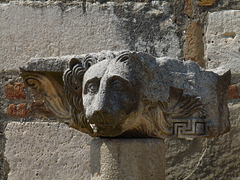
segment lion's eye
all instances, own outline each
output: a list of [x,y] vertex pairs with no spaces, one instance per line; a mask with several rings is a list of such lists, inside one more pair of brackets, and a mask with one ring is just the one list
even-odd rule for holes
[[95,94],[98,90],[98,84],[95,82],[91,82],[93,83],[89,83],[87,88],[87,92],[90,93]]
[[112,84],[113,89],[118,92],[124,92],[124,83],[122,81],[118,80],[114,80]]

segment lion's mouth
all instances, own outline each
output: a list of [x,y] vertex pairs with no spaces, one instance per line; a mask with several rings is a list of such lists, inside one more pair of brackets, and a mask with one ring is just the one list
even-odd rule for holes
[[88,122],[91,124],[93,124],[97,126],[98,127],[114,127],[116,126],[116,122],[115,118],[111,117],[98,116],[96,117],[95,115],[95,117],[88,119]]
[[92,115],[93,116],[87,118],[88,122],[91,124],[93,124],[98,127],[102,129],[105,128],[114,128],[118,126],[123,123],[126,118],[127,118],[126,114],[121,112],[122,113],[117,113],[111,114],[107,112],[103,112],[100,111],[96,112]]
[[112,124],[107,123],[109,124],[103,123],[91,123],[89,124],[93,124],[97,126],[97,127],[106,128],[115,128],[116,126],[117,125],[110,123]]

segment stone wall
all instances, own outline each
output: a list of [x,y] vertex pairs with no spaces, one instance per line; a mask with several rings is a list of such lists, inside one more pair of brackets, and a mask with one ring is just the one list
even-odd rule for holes
[[19,67],[26,65],[28,60],[33,57],[43,57],[58,56],[96,52],[103,50],[122,50],[126,49],[147,52],[155,56],[168,56],[175,57],[181,60],[193,60],[203,67],[208,69],[215,68],[222,72],[230,68],[232,72],[232,84],[229,89],[228,97],[229,101],[230,116],[232,128],[230,132],[216,139],[196,139],[192,140],[166,139],[166,179],[240,179],[240,99],[239,95],[240,91],[240,47],[239,43],[240,29],[240,2],[236,0],[211,0],[207,1],[181,0],[155,1],[148,0],[124,1],[89,0],[87,1],[0,1],[0,39],[1,43],[0,50],[0,75],[1,79],[0,92],[0,179],[89,179],[90,175],[89,154],[89,149],[91,138],[77,131],[58,121],[46,107],[41,96],[34,91],[25,87],[19,75]]

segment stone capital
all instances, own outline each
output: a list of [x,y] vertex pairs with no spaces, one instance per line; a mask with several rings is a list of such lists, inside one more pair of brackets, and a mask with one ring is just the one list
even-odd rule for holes
[[[230,83],[231,76],[230,72],[219,75],[211,71],[204,70],[192,61],[180,61],[166,57],[156,58],[146,53],[126,51],[118,52],[103,51],[99,53],[91,53],[87,55],[75,56],[68,56],[53,60],[52,63],[60,62],[58,69],[54,66],[54,71],[62,74],[63,79],[57,78],[57,80],[49,73],[44,73],[44,63],[51,61],[42,61],[41,69],[31,71],[32,63],[39,63],[40,61],[34,60],[30,61],[27,67],[22,68],[23,76],[27,85],[32,86],[28,80],[31,75],[38,73],[37,78],[41,73],[41,85],[34,83],[40,91],[45,93],[49,105],[58,116],[71,116],[72,120],[72,126],[81,131],[94,137],[98,136],[103,137],[147,137],[163,138],[170,136],[181,138],[216,137],[229,131],[230,127],[228,109],[226,99],[227,90]],[[54,82],[50,87],[49,82]],[[54,98],[49,98],[54,94]]]

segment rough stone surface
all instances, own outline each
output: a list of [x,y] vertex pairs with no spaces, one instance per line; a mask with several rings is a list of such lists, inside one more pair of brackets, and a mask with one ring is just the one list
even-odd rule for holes
[[4,121],[0,119],[0,180],[6,180],[9,172],[10,171],[9,166],[9,165],[5,156],[4,155],[6,139],[5,137],[4,130],[6,125],[6,121],[5,123]]
[[6,138],[7,139],[4,155],[5,154],[11,170],[8,176],[8,180],[25,179],[57,179],[62,180],[71,179],[75,180],[76,179],[89,180],[91,174],[89,156],[91,138],[71,128],[64,124],[54,123],[26,123],[12,122],[7,125],[5,132]]
[[92,180],[158,180],[165,180],[165,145],[163,139],[103,139],[97,138],[92,141],[91,146],[90,160],[91,168],[91,172]]
[[59,56],[71,54],[80,54],[105,50],[119,50],[128,49],[142,51],[146,51],[154,55],[160,56],[168,54],[174,57],[180,56],[179,38],[176,33],[178,28],[172,21],[169,9],[169,3],[165,2],[158,3],[157,1],[152,3],[136,3],[133,7],[133,3],[108,3],[100,5],[97,3],[85,3],[75,2],[71,5],[67,6],[59,2],[53,2],[49,1],[44,3],[27,1],[25,2],[12,2],[0,4],[0,17],[1,27],[0,31],[1,35],[0,40],[2,44],[0,48],[1,59],[0,69],[4,69],[17,68],[21,65],[25,65],[30,58],[35,57],[42,57]]
[[240,63],[239,59],[240,55],[240,49],[239,43],[240,39],[240,10],[224,10],[226,11],[213,12],[209,12],[208,17],[208,24],[206,34],[206,47],[205,56],[208,64],[208,68],[216,68],[220,66],[224,67],[225,69],[229,68],[233,74],[240,74]]
[[45,71],[58,72],[62,72],[68,67],[68,63],[69,59],[74,58],[78,58],[78,56],[61,56],[63,57],[58,57],[40,58],[32,58],[28,61],[26,66],[20,66],[22,72],[23,71]]
[[231,131],[228,133],[215,139],[197,139],[191,140],[175,139],[170,139],[166,140],[166,179],[182,179],[195,180],[202,179],[200,180],[219,179],[232,179],[236,180],[240,178],[240,163],[239,159],[240,155],[240,104],[236,104],[230,103],[229,106],[230,111]]

